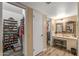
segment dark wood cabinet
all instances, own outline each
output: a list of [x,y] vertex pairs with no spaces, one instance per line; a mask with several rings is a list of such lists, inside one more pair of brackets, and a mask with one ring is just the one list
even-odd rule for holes
[[66,23],[66,32],[69,33],[75,34],[76,32],[76,22],[72,21],[70,21]]
[[54,39],[53,43],[55,43],[53,45],[57,47],[64,48],[66,49],[66,44],[67,46],[66,42],[67,44],[66,40],[60,40],[62,39],[58,40],[60,39]]
[[56,26],[56,33],[62,33],[63,31],[63,23],[57,23]]

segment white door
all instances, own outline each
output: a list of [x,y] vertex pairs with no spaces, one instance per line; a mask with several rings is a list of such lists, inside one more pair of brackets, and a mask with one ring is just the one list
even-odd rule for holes
[[42,37],[43,39],[42,26],[42,22],[43,18],[41,14],[37,11],[34,10],[33,13],[33,55],[35,55],[42,51],[43,49],[43,40]]

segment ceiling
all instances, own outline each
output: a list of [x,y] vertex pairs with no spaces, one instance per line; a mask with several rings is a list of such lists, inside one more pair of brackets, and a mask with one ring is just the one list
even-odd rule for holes
[[7,3],[4,2],[3,5],[3,10],[11,11],[12,12],[20,14],[23,14],[23,11],[22,13],[23,9],[15,6],[11,4]]
[[[37,10],[46,15],[49,17],[59,17],[63,16],[62,17],[68,16],[77,15],[77,2],[52,2],[48,4],[45,3],[47,2],[20,2],[23,4]],[[61,15],[62,16],[60,16],[60,15]]]

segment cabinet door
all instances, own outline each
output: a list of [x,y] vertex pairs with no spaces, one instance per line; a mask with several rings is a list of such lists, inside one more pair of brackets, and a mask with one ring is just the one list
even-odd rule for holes
[[68,39],[67,42],[67,50],[71,50],[71,48],[75,48],[76,50],[77,46],[77,41],[74,39]]

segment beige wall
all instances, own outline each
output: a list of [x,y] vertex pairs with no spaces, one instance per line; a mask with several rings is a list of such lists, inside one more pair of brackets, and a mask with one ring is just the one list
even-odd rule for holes
[[[63,20],[62,21],[60,20],[52,19],[52,23],[51,27],[52,25],[52,30],[53,36],[63,36],[63,35],[64,34],[64,37],[66,34],[66,36],[69,35],[69,36],[73,34],[66,33],[58,33],[56,35],[55,31],[56,33],[56,23],[63,23],[63,30],[66,31],[66,22],[69,21],[75,21],[76,23],[77,17],[78,16],[71,16],[69,17],[62,18]],[[76,32],[75,31],[75,33],[76,33]]]

